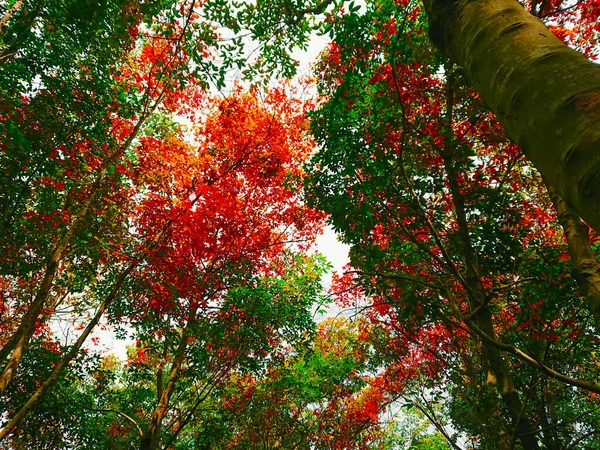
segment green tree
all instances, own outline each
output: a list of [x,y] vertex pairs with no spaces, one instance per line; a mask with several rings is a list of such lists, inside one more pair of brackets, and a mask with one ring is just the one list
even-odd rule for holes
[[[589,0],[528,2],[529,15],[514,1],[425,1],[428,18],[414,1],[333,2],[122,1],[92,2],[19,0],[0,3],[0,182],[1,246],[0,251],[0,394],[5,407],[3,438],[11,432],[14,446],[33,440],[40,449],[73,442],[106,447],[209,446],[240,447],[257,444],[261,428],[287,433],[289,447],[314,431],[312,445],[325,448],[362,448],[391,445],[380,422],[382,410],[401,397],[417,408],[438,431],[415,436],[414,446],[456,445],[447,425],[481,448],[563,448],[597,444],[597,343],[592,319],[599,323],[597,239],[576,214],[598,229],[598,67],[554,38],[534,16],[549,21],[553,32],[591,57],[597,50],[599,8]],[[308,106],[290,98],[281,88],[223,95],[222,101],[207,101],[207,86],[224,88],[231,69],[240,70],[257,85],[265,85],[274,74],[292,75],[291,49],[304,46],[314,30],[330,34],[334,41],[317,66],[321,102],[311,118],[321,149],[311,164],[312,178],[308,186],[314,204],[330,214],[333,225],[352,246],[352,269],[337,281],[339,302],[363,314],[355,331],[336,335],[343,345],[320,348],[327,340],[303,342],[312,325],[307,311],[323,264],[287,253],[305,250],[322,217],[301,203],[301,161],[313,148],[300,112]],[[84,352],[88,337],[105,316],[115,325],[130,327],[138,341],[127,368]],[[58,343],[48,324],[65,311],[78,318],[81,332],[67,343]],[[563,242],[543,186],[547,184],[568,242]],[[283,446],[276,433],[264,433],[263,445]],[[426,39],[427,32],[450,59],[435,52]],[[515,140],[534,163],[530,165],[506,136]],[[301,350],[277,353],[285,340]],[[240,385],[249,396],[233,399]],[[508,131],[505,136],[488,106]],[[216,392],[233,400],[225,406]],[[330,391],[326,379],[340,380]],[[89,426],[101,416],[100,428]],[[44,429],[37,438],[29,430]]]

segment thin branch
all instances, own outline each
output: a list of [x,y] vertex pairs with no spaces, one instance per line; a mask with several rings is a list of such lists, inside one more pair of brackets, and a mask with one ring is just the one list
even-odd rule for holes
[[322,14],[331,3],[332,5],[332,0],[324,0],[317,5],[311,8],[305,8],[294,11],[291,10],[287,1],[284,1],[283,4],[285,12],[291,17],[283,22],[289,26],[296,25],[303,19],[305,15],[309,14],[313,15]]
[[91,408],[85,407],[83,408],[87,409],[91,411],[102,412],[111,412],[117,414],[121,416],[132,423],[136,428],[140,437],[144,434],[143,433],[140,427],[136,421],[133,418],[126,414],[121,411],[113,409],[97,408]]
[[485,341],[495,347],[505,352],[513,354],[533,367],[538,369],[545,374],[555,379],[564,383],[581,389],[600,394],[600,386],[596,384],[587,382],[567,376],[548,367],[515,346],[510,344],[503,343],[489,336],[474,324],[469,318],[465,317],[455,307],[455,312],[462,317],[472,330]]
[[579,414],[576,416],[568,420],[561,421],[543,428],[535,432],[525,433],[522,435],[529,434],[537,434],[544,431],[550,430],[556,428],[575,422],[585,416],[591,413],[595,412],[600,408],[594,408]]
[[508,289],[522,283],[530,281],[535,281],[538,279],[534,277],[526,277],[528,278],[523,278],[512,283],[505,285],[501,285],[497,287],[490,289],[495,292],[503,290]]
[[438,421],[433,411],[428,411],[425,407],[415,400],[412,400],[411,403],[420,411],[425,415],[431,424],[433,424],[436,429],[442,434],[445,439],[451,446],[455,450],[464,450],[455,443],[453,439],[449,436],[444,428]]
[[570,450],[576,448],[576,447],[580,442],[589,437],[594,435],[595,434],[600,434],[600,430],[594,430],[592,431],[587,433],[583,435],[576,439],[565,448],[565,450]]
[[22,6],[23,2],[22,0],[18,0],[11,8],[9,8],[0,21],[0,31],[2,31],[13,14]]
[[441,287],[434,284],[419,280],[409,277],[399,275],[382,273],[378,272],[368,272],[360,270],[352,270],[343,272],[349,274],[354,274],[379,277],[400,280],[420,285],[439,291],[443,289]]

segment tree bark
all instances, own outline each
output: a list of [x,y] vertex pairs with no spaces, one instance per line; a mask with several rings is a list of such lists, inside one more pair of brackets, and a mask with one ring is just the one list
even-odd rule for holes
[[[438,150],[443,160],[458,227],[458,233],[462,247],[462,253],[465,270],[465,276],[464,287],[467,292],[473,317],[473,323],[487,335],[495,338],[495,332],[493,326],[492,314],[488,306],[489,302],[486,291],[480,278],[476,252],[472,245],[466,211],[465,201],[460,189],[454,157],[455,143],[452,131],[454,94],[452,72],[450,68],[446,85],[446,113],[443,126],[446,130],[443,147]],[[532,421],[524,412],[524,406],[512,378],[511,368],[505,359],[501,350],[482,339],[483,355],[489,365],[492,376],[489,380],[495,384],[507,410],[513,426],[515,436],[526,450],[539,450],[539,445],[535,436],[535,431]]]
[[596,231],[600,231],[600,66],[591,62],[583,55],[565,45],[548,30],[540,20],[529,13],[514,0],[425,0],[424,4],[429,17],[430,36],[435,45],[461,66],[487,106],[494,112],[510,138],[515,141],[540,172],[558,191],[572,209]]
[[[179,379],[187,347],[190,337],[191,331],[196,321],[197,308],[193,308],[190,313],[187,324],[182,332],[178,346],[172,362],[169,377],[165,385],[161,390],[161,394],[158,400],[158,403],[150,419],[150,423],[140,439],[140,450],[155,450],[158,448],[160,427],[163,419],[167,412],[170,399],[176,383]],[[162,386],[162,379],[160,383]]]
[[[124,282],[137,267],[141,261],[141,257],[130,262],[128,266],[119,273],[109,292],[102,302],[99,306],[96,312],[82,333],[63,358],[54,368],[50,375],[0,432],[0,442],[11,433],[11,432],[53,385],[56,381],[64,368],[75,358],[86,340],[99,322],[105,311],[109,308],[116,298]],[[142,248],[149,250],[153,249],[163,238],[176,219],[170,219],[155,236],[146,243]],[[192,202],[192,206],[201,197],[198,194]],[[140,256],[143,252],[144,251],[140,251]]]
[[[91,209],[93,202],[102,186],[109,168],[126,150],[134,140],[150,113],[146,113],[140,117],[133,130],[125,141],[113,155],[106,159],[90,187],[90,191],[82,203],[78,212],[64,234],[51,250],[45,272],[36,295],[24,314],[18,327],[11,337],[0,350],[0,365],[8,358],[0,374],[0,395],[4,392],[15,374],[21,359],[29,344],[35,332],[36,325],[43,314],[43,310],[51,293],[55,276],[75,233],[79,228]],[[149,111],[155,110],[156,102]]]
[[55,383],[61,373],[78,354],[86,340],[99,322],[104,313],[114,300],[125,280],[137,265],[137,261],[132,263],[122,272],[118,276],[111,290],[97,310],[93,317],[77,340],[65,355],[60,362],[58,362],[49,376],[39,387],[35,392],[12,418],[0,432],[0,441],[7,437],[25,416]]
[[8,9],[4,15],[0,20],[0,32],[5,28],[9,20],[14,13],[22,6],[23,2],[22,0],[18,0],[13,6]]
[[588,228],[578,215],[573,212],[551,184],[546,183],[549,194],[557,212],[559,222],[563,229],[573,267],[573,275],[579,284],[585,295],[588,307],[594,319],[597,333],[600,329],[600,267],[590,247]]

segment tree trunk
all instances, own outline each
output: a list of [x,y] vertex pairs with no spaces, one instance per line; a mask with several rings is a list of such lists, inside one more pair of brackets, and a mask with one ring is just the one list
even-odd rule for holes
[[600,66],[591,62],[583,55],[571,49],[554,36],[539,19],[530,14],[514,0],[425,0],[425,7],[429,16],[430,36],[435,45],[461,66],[487,106],[495,113],[509,137],[515,141],[540,172],[558,191],[575,212],[597,231],[600,231]]
[[5,28],[9,20],[14,13],[22,6],[23,2],[22,0],[18,0],[13,6],[8,9],[2,18],[0,18],[0,32]]
[[549,183],[546,183],[547,188],[558,215],[558,220],[563,229],[568,246],[570,256],[573,267],[573,275],[579,284],[586,297],[587,304],[595,322],[596,330],[600,331],[600,267],[590,247],[588,227],[582,221],[569,207],[564,200]]
[[[171,395],[180,376],[182,366],[193,325],[195,325],[197,309],[193,308],[190,313],[187,324],[182,332],[180,341],[171,365],[169,377],[164,387],[161,391],[157,406],[151,416],[149,425],[143,434],[140,441],[140,450],[156,450],[158,447],[160,434],[159,434],[162,421],[167,412]],[[162,379],[160,383],[162,386]]]
[[[536,437],[535,428],[531,420],[528,416],[512,379],[510,366],[505,359],[502,351],[485,341],[482,342],[483,354],[490,367],[490,371],[494,378],[491,382],[494,382],[499,393],[507,409],[513,425],[515,438],[519,440],[524,449],[529,450],[539,450],[539,445]],[[493,336],[495,340],[491,313],[487,305],[481,305],[480,308],[473,318],[474,323],[489,336]]]
[[42,315],[43,309],[51,292],[55,275],[74,235],[91,209],[93,202],[101,188],[111,165],[120,158],[133,141],[150,113],[156,108],[158,101],[147,112],[141,116],[130,134],[115,153],[105,160],[90,187],[89,193],[82,203],[77,215],[69,225],[66,232],[54,246],[48,259],[45,273],[37,293],[21,320],[17,329],[0,350],[0,365],[8,358],[0,374],[0,395],[4,392],[16,372],[21,359],[35,332],[35,326]]
[[[476,252],[472,245],[467,217],[464,197],[461,192],[457,174],[458,170],[454,162],[455,141],[452,132],[454,95],[452,69],[450,69],[446,83],[446,112],[443,125],[448,131],[444,136],[443,148],[438,149],[443,160],[450,192],[454,205],[454,211],[458,227],[458,233],[461,243],[465,272],[463,284],[468,296],[474,324],[487,335],[495,339],[495,334],[491,312],[488,306],[489,302],[486,291],[480,279]],[[507,410],[513,426],[515,436],[521,443],[525,450],[540,450],[535,434],[532,422],[525,412],[525,408],[515,387],[512,377],[511,368],[505,359],[502,351],[486,341],[482,341],[483,356],[489,365],[492,376],[489,380],[495,384]]]
[[[100,320],[105,311],[115,300],[124,282],[136,268],[141,261],[141,258],[132,260],[129,265],[120,272],[113,284],[111,289],[82,333],[63,358],[54,368],[50,375],[7,424],[4,428],[0,430],[0,443],[12,431],[53,385],[56,381],[64,368],[74,359],[85,342]],[[148,250],[153,249],[163,238],[175,219],[170,219],[157,234],[142,247]],[[198,195],[192,203],[192,206],[200,197]],[[140,255],[144,252],[140,249]]]
[[35,392],[17,412],[0,432],[0,441],[7,437],[19,423],[54,384],[61,373],[78,354],[81,348],[100,320],[105,311],[109,307],[116,297],[125,280],[137,265],[137,262],[131,264],[122,272],[118,276],[111,290],[97,310],[93,317],[77,340],[56,366],[48,377],[38,388]]

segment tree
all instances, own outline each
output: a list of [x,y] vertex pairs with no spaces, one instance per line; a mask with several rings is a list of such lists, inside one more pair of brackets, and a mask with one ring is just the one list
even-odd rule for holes
[[[151,262],[140,275],[149,289],[147,300],[139,290],[131,294],[138,304],[151,305],[159,313],[147,316],[143,310],[131,312],[133,324],[145,335],[151,331],[164,337],[162,359],[173,360],[164,385],[157,387],[158,403],[139,448],[155,448],[158,443],[160,423],[167,412],[170,398],[187,359],[211,349],[209,365],[222,358],[221,366],[231,360],[229,371],[248,364],[245,358],[266,358],[268,345],[277,346],[277,334],[281,332],[291,342],[295,341],[292,331],[306,326],[306,316],[316,294],[313,286],[321,269],[314,266],[313,275],[302,278],[303,269],[284,256],[286,242],[294,242],[301,249],[311,242],[318,227],[319,215],[302,205],[297,194],[302,175],[299,162],[306,158],[311,146],[305,134],[303,117],[296,112],[299,102],[287,98],[282,90],[273,90],[261,106],[256,91],[245,95],[237,94],[220,101],[196,136],[201,146],[172,163],[168,149],[153,144],[144,154],[152,154],[166,166],[153,168],[148,162],[143,164],[153,178],[164,177],[164,184],[158,183],[155,195],[151,195],[141,209],[140,230],[150,229],[182,210],[186,213],[171,227],[172,234],[152,251]],[[250,276],[271,273],[306,283],[306,292],[297,293],[298,285],[280,286],[281,292],[271,291],[278,287],[258,284]],[[202,195],[202,201],[186,206],[184,200],[191,189]],[[174,322],[182,329],[170,344],[167,338],[172,332]],[[212,336],[203,336],[202,328],[208,328]],[[203,374],[202,363],[195,363],[196,369]],[[147,340],[155,340],[157,336],[150,333]]]
[[[427,376],[436,385],[446,386],[454,426],[471,436],[485,436],[492,447],[511,448],[516,440],[525,448],[539,448],[540,441],[550,448],[571,445],[568,429],[550,431],[536,423],[568,427],[557,418],[570,411],[584,409],[590,395],[582,391],[572,405],[565,401],[571,391],[554,380],[598,392],[587,369],[573,372],[574,366],[563,366],[563,355],[577,333],[589,333],[591,346],[569,354],[576,359],[591,351],[594,331],[586,318],[576,315],[584,301],[559,255],[566,250],[548,214],[548,201],[540,178],[502,134],[500,126],[466,85],[460,70],[430,51],[419,27],[425,23],[416,4],[408,3],[402,10],[392,3],[376,2],[361,14],[332,15],[330,21],[334,41],[320,64],[320,90],[326,101],[313,115],[313,129],[322,149],[313,159],[308,188],[315,204],[331,214],[331,222],[351,247],[352,268],[339,290],[348,293],[357,284],[370,302],[365,305],[374,323],[386,333],[385,343],[398,342],[397,354],[388,359],[389,380],[404,379],[392,370],[413,347],[430,350],[438,369]],[[593,439],[596,418],[592,410],[584,412],[582,423],[582,439]],[[467,385],[475,404],[461,393]],[[404,386],[387,385],[403,393]],[[554,417],[544,412],[552,404]],[[539,290],[549,276],[551,284]],[[351,306],[355,298],[341,299]]]
[[357,333],[361,322],[342,319],[328,319],[318,324],[317,329],[303,335],[303,340],[283,353],[281,358],[261,376],[242,376],[234,377],[224,391],[222,403],[228,416],[226,422],[231,427],[222,442],[217,443],[213,448],[226,449],[263,448],[308,449],[312,448],[333,449],[359,449],[374,448],[381,440],[383,433],[379,421],[379,414],[385,407],[388,400],[382,396],[378,388],[370,385],[372,369],[368,343],[360,340]]
[[[4,153],[3,176],[11,188],[4,193],[6,244],[3,248],[3,274],[9,290],[18,284],[25,288],[9,293],[5,307],[18,320],[14,329],[6,330],[7,338],[0,353],[3,367],[0,377],[0,393],[10,383],[39,321],[47,321],[60,302],[81,291],[101,270],[102,250],[97,235],[106,235],[107,240],[118,241],[124,235],[122,214],[127,214],[125,168],[129,148],[150,115],[171,95],[171,107],[175,90],[191,82],[181,62],[185,52],[180,44],[192,17],[178,31],[177,39],[165,46],[166,40],[159,41],[160,33],[149,33],[143,40],[148,51],[128,60],[124,49],[132,50],[140,21],[147,19],[137,8],[123,8],[118,4],[96,11],[101,31],[87,34],[72,4],[55,15],[43,9],[48,39],[28,30],[27,35],[32,41],[1,67],[4,94],[3,117]],[[138,81],[116,76],[118,69],[130,74],[127,64],[136,66]],[[82,33],[69,34],[70,40],[62,39],[62,27],[73,27]],[[122,23],[113,30],[107,17],[119,17],[123,15]],[[30,67],[25,63],[33,52],[41,63]],[[69,59],[82,54],[80,61]],[[44,52],[35,53],[41,44]]]
[[[516,54],[514,36],[547,29],[502,0],[487,3],[427,1],[431,36],[463,69],[434,50],[426,39],[427,19],[416,2],[380,0],[359,5],[328,1],[271,3],[110,1],[80,11],[80,1],[21,1],[0,4],[0,178],[7,187],[0,195],[2,221],[0,259],[0,393],[6,411],[0,436],[17,446],[32,440],[41,448],[80,442],[103,447],[236,447],[309,445],[326,448],[383,448],[394,445],[394,429],[382,423],[383,412],[400,407],[426,418],[437,431],[412,444],[456,447],[459,438],[479,447],[555,449],[598,444],[597,332],[600,312],[597,290],[597,238],[577,215],[587,189],[594,195],[594,123],[597,68],[549,36],[550,57],[528,60],[559,71],[578,60],[589,77],[566,84],[567,108],[547,117],[518,90],[522,80],[544,90],[553,82],[523,75],[537,70],[520,67],[506,73],[507,98],[486,81],[504,72],[489,73],[475,62],[489,58],[478,45],[498,36],[498,60],[508,68]],[[322,328],[313,341],[310,305],[318,296],[322,260],[304,255],[323,217],[305,204],[300,188],[306,176],[300,165],[314,148],[303,115],[311,105],[291,98],[287,86],[264,90],[274,73],[292,74],[291,48],[304,45],[312,30],[330,33],[334,41],[317,66],[320,98],[311,123],[320,148],[309,167],[312,174],[306,185],[313,204],[330,214],[335,228],[352,247],[352,267],[336,281],[338,304],[352,307],[358,319]],[[583,0],[568,4],[557,1],[526,3],[562,39],[593,57],[596,50],[598,7]],[[84,347],[103,319],[136,340],[125,367]],[[531,110],[544,130],[559,119],[569,128],[539,141],[566,151],[556,158],[543,158],[528,128]],[[216,99],[207,94],[209,84],[224,89],[230,69],[240,69],[255,82],[249,91],[236,86]],[[489,103],[512,136],[542,169],[544,181],[482,103]],[[60,341],[50,323],[57,319],[72,323],[76,336]],[[593,163],[589,172],[579,151],[569,146],[580,138]],[[257,59],[244,43],[247,34],[259,50]],[[551,213],[546,184],[558,213]],[[554,172],[564,155],[565,172]],[[472,29],[471,20],[491,16]],[[552,58],[568,61],[557,70]],[[562,241],[557,216],[568,239]],[[582,123],[590,129],[576,136]],[[509,28],[494,28],[505,19]]]
[[[41,64],[27,73],[22,62],[35,53],[39,35],[31,32],[21,48],[7,57],[2,66],[7,96],[3,105],[3,175],[11,188],[4,192],[7,245],[2,248],[3,334],[1,392],[7,391],[34,339],[44,325],[61,310],[84,318],[81,334],[62,349],[62,358],[38,381],[36,389],[24,403],[12,403],[14,415],[1,433],[4,438],[57,381],[107,312],[113,313],[119,299],[142,267],[147,268],[150,261],[165,263],[156,252],[166,250],[158,245],[175,231],[170,228],[184,227],[180,237],[192,239],[192,264],[212,263],[205,273],[215,277],[231,263],[246,265],[253,258],[268,266],[273,255],[281,255],[283,240],[290,237],[295,224],[299,226],[297,248],[301,248],[318,227],[319,216],[298,203],[299,163],[310,147],[300,116],[294,117],[291,110],[299,105],[286,101],[283,91],[273,91],[266,102],[277,96],[279,115],[296,138],[289,142],[281,123],[259,106],[257,92],[236,104],[221,103],[222,117],[234,123],[230,114],[247,114],[248,120],[237,125],[250,127],[217,134],[218,119],[213,121],[213,138],[202,137],[195,144],[181,141],[184,131],[171,117],[201,118],[204,81],[197,72],[213,77],[233,62],[219,68],[211,57],[211,45],[217,42],[210,23],[201,17],[194,1],[150,7],[144,16],[133,6],[116,4],[97,12],[114,18],[113,7],[126,17],[114,33],[108,20],[106,32],[74,34],[72,42],[59,40],[64,27],[82,27],[82,22],[61,10],[55,16],[45,9],[40,10],[50,34]],[[55,98],[64,101],[59,114],[44,114]],[[167,272],[184,270],[185,255],[179,255],[178,264],[162,266]],[[168,287],[189,281],[172,273],[164,281]],[[59,55],[83,55],[81,61],[63,60]],[[8,23],[18,28],[21,17],[15,12]],[[200,240],[214,253],[205,260]],[[220,213],[217,220],[207,222],[203,214]],[[28,95],[19,93],[14,78],[19,79]],[[188,236],[194,227],[209,235]],[[200,143],[204,153],[194,154],[193,145]],[[199,200],[212,196],[211,201],[199,209]],[[243,213],[235,208],[244,206],[257,208]],[[196,225],[189,222],[194,214],[201,219]],[[262,189],[244,190],[258,182]],[[175,172],[187,166],[188,174]],[[32,12],[27,8],[18,11],[26,15]],[[258,270],[249,263],[247,270]]]
[[[600,209],[597,202],[600,197],[600,124],[600,67],[578,52],[568,47],[550,32],[543,23],[513,0],[475,1],[445,1],[429,0],[424,2],[429,17],[430,33],[433,42],[462,67],[488,107],[495,113],[510,138],[514,140],[535,166],[573,209],[596,230],[600,231]],[[576,3],[586,16],[580,20],[589,20],[597,26],[600,9],[594,0]],[[560,8],[561,2],[541,2],[540,15],[548,15],[553,7]]]
[[[423,3],[428,13],[430,34],[434,43],[463,68],[486,104],[497,116],[505,128],[508,136],[515,141],[537,168],[565,199],[572,209],[596,230],[600,230],[600,219],[596,202],[599,190],[596,172],[600,166],[598,155],[598,112],[599,66],[565,45],[539,20],[513,0],[500,0],[475,2],[458,0],[428,0]],[[302,43],[310,29],[315,28],[314,15],[333,14],[344,6],[328,0],[304,6],[301,2],[286,2],[285,8],[269,7],[269,3],[245,4],[233,13],[227,8],[223,14],[250,27],[259,39],[269,40],[270,36],[285,37],[295,43]],[[559,12],[579,11],[572,19],[586,23],[581,43],[590,56],[594,56],[592,33],[598,33],[597,24],[600,12],[594,0],[581,0],[570,6],[558,1],[535,1],[529,2],[535,14],[552,20]],[[279,50],[271,49],[278,57],[286,56],[286,45]],[[402,0],[397,3],[397,8],[403,8],[410,2]],[[327,31],[327,22],[315,27]],[[568,39],[568,32],[560,36]]]
[[[195,124],[195,138],[186,144],[182,127],[160,128],[162,136],[141,138],[136,150],[139,166],[127,172],[135,186],[130,195],[138,200],[128,219],[133,241],[121,245],[102,257],[115,265],[95,284],[88,287],[87,294],[101,304],[77,341],[23,408],[15,410],[15,417],[4,430],[5,436],[35,404],[77,352],[104,312],[115,323],[126,324],[136,329],[146,354],[158,352],[159,371],[155,374],[157,402],[145,425],[141,448],[154,448],[159,444],[161,422],[169,412],[171,398],[182,377],[192,383],[194,370],[205,378],[212,365],[228,367],[227,372],[266,356],[269,345],[276,345],[278,333],[291,343],[294,339],[294,330],[307,326],[308,310],[312,304],[321,268],[317,263],[302,265],[286,249],[292,242],[297,252],[310,246],[322,216],[301,203],[299,195],[303,174],[300,164],[311,149],[300,101],[287,98],[284,88],[274,89],[260,102],[257,90],[245,94],[238,88],[236,93],[208,104],[204,122]],[[261,274],[266,277],[282,276],[304,287],[257,282],[256,277]],[[181,416],[194,413],[181,407]]]
[[[282,357],[286,347],[293,346],[307,333],[312,333],[314,326],[309,309],[318,298],[319,280],[322,262],[317,259],[309,260],[299,256],[290,260],[285,273],[258,280],[246,273],[222,290],[222,306],[198,311],[194,322],[187,321],[181,326],[162,327],[159,317],[144,327],[137,325],[138,342],[129,349],[129,357],[125,364],[106,358],[78,380],[69,392],[69,386],[57,386],[56,393],[46,398],[47,408],[54,411],[58,424],[43,420],[45,408],[37,409],[39,435],[51,434],[52,427],[58,427],[64,434],[55,438],[59,443],[61,437],[71,445],[85,447],[92,441],[97,446],[123,448],[153,448],[160,443],[160,448],[185,448],[219,442],[217,436],[231,426],[232,418],[220,429],[216,417],[230,413],[222,404],[230,388],[233,393],[236,379],[258,377]],[[79,419],[72,424],[67,414],[74,408]],[[59,400],[66,393],[75,404],[65,404]],[[188,340],[183,351],[181,334],[187,334]]]

